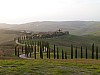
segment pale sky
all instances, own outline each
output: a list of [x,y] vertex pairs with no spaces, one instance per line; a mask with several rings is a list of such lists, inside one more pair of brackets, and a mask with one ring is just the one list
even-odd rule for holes
[[78,20],[95,21],[100,21],[100,0],[0,0],[0,23],[15,23],[13,24],[20,23],[24,23],[38,21],[69,21]]

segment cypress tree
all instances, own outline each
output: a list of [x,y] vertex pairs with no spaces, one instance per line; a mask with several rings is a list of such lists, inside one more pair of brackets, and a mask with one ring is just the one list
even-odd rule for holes
[[29,46],[30,58],[31,56],[31,54],[32,50],[31,52],[31,46]]
[[42,50],[44,53],[44,41],[42,41]]
[[28,58],[29,49],[29,46],[28,44],[26,52]]
[[26,43],[25,45],[25,57],[26,55]]
[[46,46],[47,48],[47,59],[48,57],[48,52],[49,48],[49,44],[48,41]]
[[23,35],[23,40],[25,40],[24,37]]
[[17,54],[17,46],[15,46],[15,57]]
[[59,59],[59,55],[58,46],[57,49],[57,59]]
[[19,46],[18,48],[18,58],[19,56]]
[[94,59],[94,42],[92,45],[92,59]]
[[67,52],[65,52],[65,59],[67,59]]
[[81,45],[81,58],[83,58],[82,47]]
[[46,42],[44,42],[44,46],[45,50],[44,48],[45,52],[47,52],[47,47]]
[[54,45],[54,60],[55,58],[55,43]]
[[31,53],[31,49],[30,52],[30,58],[32,56]]
[[98,45],[96,48],[96,59],[98,59]]
[[75,55],[76,60],[77,58],[77,48],[76,46]]
[[43,51],[41,51],[41,57],[43,60]]
[[22,54],[23,52],[23,45],[22,47]]
[[71,59],[73,59],[73,45],[71,45]]
[[40,45],[40,58],[43,59],[43,49],[42,51],[43,47],[42,49],[42,42]]
[[23,40],[25,40],[25,36],[23,36]]
[[36,58],[36,46],[35,44],[34,56],[35,60]]
[[39,40],[37,43],[37,52],[39,52]]
[[43,52],[45,52],[45,47],[44,49],[45,45],[45,42],[43,40],[43,46],[42,44],[43,48]]
[[64,53],[62,49],[62,59],[64,59]]
[[26,57],[26,52],[27,46],[25,43],[25,55]]
[[41,57],[41,52],[42,54],[41,49],[41,41],[40,44],[40,59]]
[[43,58],[43,54],[44,46],[42,46],[42,52],[41,50],[42,54],[42,60]]
[[26,44],[25,49],[25,54],[28,58],[28,46]]
[[33,53],[33,45],[31,45],[31,50]]
[[50,48],[48,48],[49,52],[49,60],[50,58]]
[[87,58],[87,46],[86,48],[86,60]]
[[41,57],[43,60],[43,48],[44,50],[43,45],[43,40],[41,43]]

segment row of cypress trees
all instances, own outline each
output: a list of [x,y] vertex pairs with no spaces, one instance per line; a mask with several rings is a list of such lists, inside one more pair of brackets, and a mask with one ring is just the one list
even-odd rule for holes
[[[30,53],[30,57],[31,57],[31,53],[34,52],[34,57],[36,59],[36,53],[38,51],[39,52],[40,51],[40,58],[43,59],[43,52],[45,47],[46,48],[46,52],[47,52],[47,58],[49,58],[50,59],[50,47],[48,42],[45,42],[45,41],[37,41],[37,42],[33,42],[33,45],[27,45],[27,43],[25,43],[25,54],[28,57]],[[98,59],[98,46],[96,46],[96,51],[95,51],[94,43],[92,44],[92,56],[91,57],[92,59],[94,59],[94,51],[96,53],[96,59]],[[57,46],[57,57],[56,57],[56,49],[55,48],[56,48],[54,43],[54,49],[53,50],[54,50],[54,59],[56,59],[56,58],[59,59],[59,51]],[[65,56],[65,59],[67,59],[67,52],[64,53],[64,51],[62,50],[62,59],[64,59]],[[74,50],[73,45],[71,45],[71,59],[73,59],[74,56],[73,56],[73,53],[74,53],[73,50]],[[17,48],[17,46],[15,46],[15,55],[18,55],[19,56],[19,47]],[[75,48],[75,58],[77,59],[78,58],[78,54],[77,54],[78,53],[77,47]],[[82,55],[80,57],[83,58],[83,48],[82,48],[82,45],[80,49],[80,55]],[[86,59],[88,59],[88,51],[87,51],[87,47],[86,47],[86,54],[85,54],[86,56],[85,57]],[[24,52],[24,46],[21,47],[22,50],[22,54]],[[18,42],[20,42],[21,41],[21,38],[18,38]],[[34,49],[33,49],[33,45],[34,45]],[[25,39],[25,37],[22,38]],[[35,50],[33,51],[33,50]]]
[[[60,58],[60,55],[59,55],[59,48],[57,47],[57,55],[56,55],[56,48],[54,43],[54,59],[56,59],[56,58],[59,59]],[[64,58],[67,59],[67,52],[64,53],[64,51],[62,50],[61,54],[62,54],[62,59],[64,59]],[[57,56],[57,57],[56,57]]]
[[[92,54],[91,58],[94,59],[94,49],[95,51],[94,42],[92,45]],[[73,59],[73,45],[71,45],[71,59]],[[96,52],[95,50],[96,54],[96,59],[98,59],[98,46],[96,46]],[[75,57],[77,60],[78,56],[77,58],[78,53],[77,55],[78,50],[77,52],[77,48],[76,46],[75,53]],[[83,49],[81,45],[81,54],[80,52],[81,56],[81,60],[83,57]],[[87,53],[85,55],[87,56],[85,56],[87,60],[88,58],[87,46],[86,49],[85,53]]]
[[[28,43],[28,46],[26,42],[24,47],[23,45],[21,48],[23,54],[25,51],[25,56],[27,56],[27,58],[30,54],[30,58],[33,51],[34,55],[35,60],[36,58],[36,51],[38,51],[39,52],[40,50],[40,58],[43,59],[43,55],[44,47],[46,50],[46,47],[48,52],[47,53],[47,58],[50,58],[50,54],[49,51],[50,53],[49,47],[49,43],[44,41],[37,41],[33,42],[30,46]],[[15,46],[15,55],[18,55],[19,57],[19,47]],[[19,42],[22,40],[19,40],[21,38],[18,38],[18,41]],[[33,48],[34,46],[34,50]]]
[[[74,55],[73,56],[74,51],[73,53],[74,49],[72,44],[71,47],[71,59],[73,59]],[[64,55],[65,53],[65,59],[67,59],[67,52],[63,53],[65,52],[62,50],[62,59],[64,59]],[[92,54],[91,58],[94,59],[94,44],[92,44]],[[80,56],[82,60],[83,56],[83,50],[82,45],[80,49],[80,54],[82,56]],[[78,51],[76,46],[75,51],[75,57],[77,60],[78,57],[78,53],[77,55]],[[96,46],[96,52],[95,50],[96,54],[96,59],[98,59],[98,46]],[[85,58],[88,59],[88,55],[87,46],[86,49],[85,54],[86,52],[85,56],[86,54]],[[56,54],[55,45],[54,46],[54,60],[56,58]],[[59,51],[57,46],[57,59],[59,59]]]

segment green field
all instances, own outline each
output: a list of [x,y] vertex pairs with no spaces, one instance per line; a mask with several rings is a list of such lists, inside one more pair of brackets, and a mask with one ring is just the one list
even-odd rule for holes
[[0,60],[0,75],[100,75],[100,60],[83,60],[85,59],[81,60],[82,59],[74,60],[56,60],[58,59],[54,60],[41,60],[43,59],[39,60],[23,60],[19,59],[21,60]]
[[[55,45],[54,44],[58,46],[63,46],[70,47],[71,44],[73,44],[75,48],[77,46],[78,47],[82,46],[85,47],[86,47],[86,46],[90,48],[90,47],[93,43],[97,46],[100,46],[100,36],[93,36],[89,35],[83,36],[69,35],[65,35],[63,36],[62,36],[54,38],[40,39],[35,39],[37,40],[33,39],[33,41],[41,40],[49,42],[51,45]],[[29,40],[28,39],[28,41],[29,41]],[[31,39],[31,41],[32,41],[32,40]]]

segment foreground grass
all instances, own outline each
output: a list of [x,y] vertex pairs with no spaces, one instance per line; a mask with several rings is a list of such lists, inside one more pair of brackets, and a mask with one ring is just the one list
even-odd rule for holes
[[37,60],[25,60],[19,59],[21,60],[0,60],[0,75],[100,75],[100,60],[89,60],[91,59],[85,60],[86,59],[80,60],[82,59],[73,60],[69,59],[71,60],[61,60],[61,59],[59,60],[55,59],[56,60],[52,59],[48,60],[50,59],[42,60],[43,59]]

